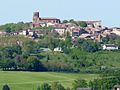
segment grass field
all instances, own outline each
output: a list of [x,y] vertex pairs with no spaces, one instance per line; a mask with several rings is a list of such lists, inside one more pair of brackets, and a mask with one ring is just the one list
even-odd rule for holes
[[64,85],[66,87],[70,87],[72,86],[72,82],[76,79],[79,78],[86,79],[88,81],[98,77],[98,75],[94,74],[81,74],[67,73],[63,73],[47,72],[7,72],[1,71],[0,74],[0,90],[2,90],[2,86],[5,84],[8,84],[10,86],[11,90],[37,90],[36,87],[42,83],[45,82],[52,83],[50,82],[58,81]]

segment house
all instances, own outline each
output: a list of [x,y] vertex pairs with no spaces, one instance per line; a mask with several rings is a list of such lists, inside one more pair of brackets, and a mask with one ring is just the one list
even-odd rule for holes
[[102,40],[102,36],[103,35],[100,34],[96,35],[95,40],[99,42],[103,41]]
[[103,50],[118,50],[118,46],[114,44],[105,44],[102,46]]
[[84,21],[88,24],[87,25],[91,26],[90,25],[94,27],[95,28],[100,28],[98,29],[102,28],[102,25],[101,21]]
[[54,30],[61,36],[65,34],[65,28],[55,28]]
[[110,33],[115,33],[111,31],[113,30],[111,29],[104,29],[103,32],[104,35],[106,36],[112,34]]
[[28,31],[26,30],[20,30],[19,35],[24,35],[24,36],[28,35]]
[[120,90],[120,85],[115,85],[114,88],[114,90]]
[[93,90],[90,88],[77,88],[77,90]]
[[54,52],[63,52],[61,47],[56,47],[58,48],[54,48]]
[[120,36],[120,28],[113,28],[112,33],[116,34],[116,35]]
[[76,28],[75,28],[73,29],[72,30],[72,36],[79,36],[80,34],[80,29]]
[[91,35],[87,33],[83,33],[85,34],[82,34],[78,37],[82,39],[88,38],[91,38]]

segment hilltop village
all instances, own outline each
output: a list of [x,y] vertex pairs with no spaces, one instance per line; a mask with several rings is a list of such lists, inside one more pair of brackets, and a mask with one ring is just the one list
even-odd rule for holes
[[[24,29],[18,30],[17,31],[15,30],[10,32],[4,31],[0,31],[0,35],[8,35],[6,34],[13,35],[22,35],[26,37],[33,38],[31,39],[36,39],[42,36],[44,36],[45,31],[46,31],[46,33],[50,31],[50,32],[59,36],[59,39],[65,40],[67,34],[68,36],[68,34],[72,37],[72,41],[76,44],[78,37],[79,39],[92,40],[96,42],[102,42],[102,40],[103,38],[111,36],[111,37],[120,36],[120,28],[116,27],[110,28],[103,25],[102,26],[102,22],[101,20],[95,21],[76,21],[73,19],[69,20],[65,20],[61,21],[60,19],[56,18],[49,18],[51,17],[45,18],[40,16],[39,13],[40,12],[34,12],[33,15],[33,21],[29,23],[29,27]],[[117,44],[115,43],[108,43],[104,44],[106,45],[102,44],[103,49],[108,49],[108,50],[110,49],[115,50],[113,49],[118,49],[118,46],[114,44]],[[43,30],[44,30],[44,31],[40,31]]]
[[[21,84],[19,81],[23,80],[22,83],[24,84],[29,82],[30,86],[29,89],[24,89],[24,86],[19,86],[20,90],[30,90],[32,86],[30,83],[35,83],[34,80],[37,80],[35,84],[39,83],[37,89],[38,90],[112,90],[114,87],[114,90],[120,90],[120,61],[120,28],[116,27],[110,28],[103,25],[101,20],[95,21],[84,21],[71,19],[69,20],[61,20],[57,18],[49,18],[51,17],[46,18],[40,16],[39,12],[33,12],[32,22],[27,22],[9,23],[4,25],[0,25],[0,69],[2,73],[10,74],[10,81],[11,79],[11,74],[16,75],[12,72],[7,73],[6,71],[21,71],[22,75],[20,75],[21,78],[16,77],[18,82],[17,84]],[[46,82],[47,83],[40,84],[39,81],[40,79]],[[58,82],[62,78],[63,80],[62,84]],[[24,78],[29,81],[31,78],[31,82],[24,81]],[[8,86],[4,84],[3,88],[8,88]],[[8,78],[4,78],[6,82],[9,81]],[[42,72],[43,76],[39,74],[37,74]],[[56,82],[52,84],[51,80]],[[82,75],[78,79],[79,75]],[[11,86],[12,84],[7,83]],[[18,72],[16,72],[18,76]],[[66,76],[71,75],[73,76]],[[68,84],[68,86],[65,85]],[[26,72],[26,77],[25,75]],[[3,74],[2,75],[6,76]],[[6,89],[9,90],[11,89]]]
[[[75,44],[77,41],[77,39],[94,40],[92,41],[98,42],[102,42],[102,40],[103,38],[111,36],[114,37],[120,36],[120,28],[116,27],[110,28],[103,25],[102,26],[102,22],[101,20],[95,21],[75,21],[74,19],[68,20],[70,21],[66,20],[61,21],[60,19],[56,18],[44,18],[39,15],[39,12],[34,12],[33,15],[33,21],[29,23],[29,27],[24,29],[11,31],[11,32],[0,31],[0,35],[8,35],[6,34],[13,35],[22,35],[26,37],[33,38],[31,39],[36,39],[42,36],[44,36],[44,35],[45,31],[47,32],[49,32],[45,30],[49,30],[50,30],[50,32],[59,36],[59,39],[65,40],[65,39],[68,34],[72,37],[72,40]],[[105,43],[107,44],[102,44],[102,48],[105,49],[111,50],[118,49],[118,46],[114,44],[117,44],[115,43]],[[44,31],[42,31],[40,30],[44,30]]]

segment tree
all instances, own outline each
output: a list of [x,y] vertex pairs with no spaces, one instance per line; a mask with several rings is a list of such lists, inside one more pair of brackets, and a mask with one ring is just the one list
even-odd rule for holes
[[63,86],[58,82],[53,82],[51,88],[51,90],[65,90],[64,86]]
[[30,27],[30,23],[19,22],[17,23],[10,23],[3,25],[0,26],[0,30],[6,31],[8,33],[20,30],[25,29],[31,28]]
[[67,36],[65,40],[65,44],[67,47],[71,47],[72,45],[72,40],[71,36]]
[[42,70],[42,67],[40,66],[42,66],[40,62],[36,56],[29,56],[27,59],[27,64],[26,69],[31,70],[38,71]]
[[58,86],[57,88],[58,85],[58,82],[53,82],[51,88],[51,90],[58,90]]
[[31,41],[27,41],[23,44],[22,51],[23,55],[30,55],[32,52],[32,54],[35,53],[35,52],[37,48],[36,47],[36,43],[34,41],[30,40]]
[[88,86],[87,81],[82,79],[77,79],[79,80],[75,80],[73,84],[73,90],[75,90],[80,87],[80,88],[84,88]]
[[13,47],[9,46],[7,47],[2,48],[2,53],[4,58],[8,58],[12,59],[13,57],[14,51]]
[[49,59],[50,61],[50,56],[49,55],[46,56],[48,61]]
[[47,83],[43,83],[41,86],[41,89],[39,90],[51,90],[51,86]]
[[57,88],[58,86],[58,90],[65,90],[64,86],[63,86],[60,84],[58,84]]
[[10,90],[10,89],[8,85],[4,85],[2,90]]
[[63,23],[68,23],[68,20],[63,20]]
[[14,45],[13,48],[15,53],[18,54],[22,54],[22,47],[19,45]]
[[37,88],[37,90],[41,90],[39,85]]
[[5,32],[10,33],[11,32],[11,28],[10,27],[6,27],[5,30]]
[[74,19],[70,19],[69,21],[70,23],[74,23]]
[[14,61],[10,59],[9,59],[5,58],[7,59],[2,60],[2,65],[0,66],[4,69],[2,70],[5,70],[13,68],[15,69],[16,67],[16,65]]
[[87,27],[87,23],[83,21],[79,21],[78,23],[80,27]]
[[68,86],[66,89],[67,90],[71,90]]

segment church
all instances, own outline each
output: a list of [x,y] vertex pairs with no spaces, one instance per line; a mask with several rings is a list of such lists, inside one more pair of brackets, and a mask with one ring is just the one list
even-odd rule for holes
[[44,25],[48,23],[54,24],[58,24],[61,23],[60,19],[54,18],[43,18],[39,16],[39,12],[34,12],[33,15],[33,24],[32,22],[33,29],[35,27],[39,27],[43,25],[44,23]]

